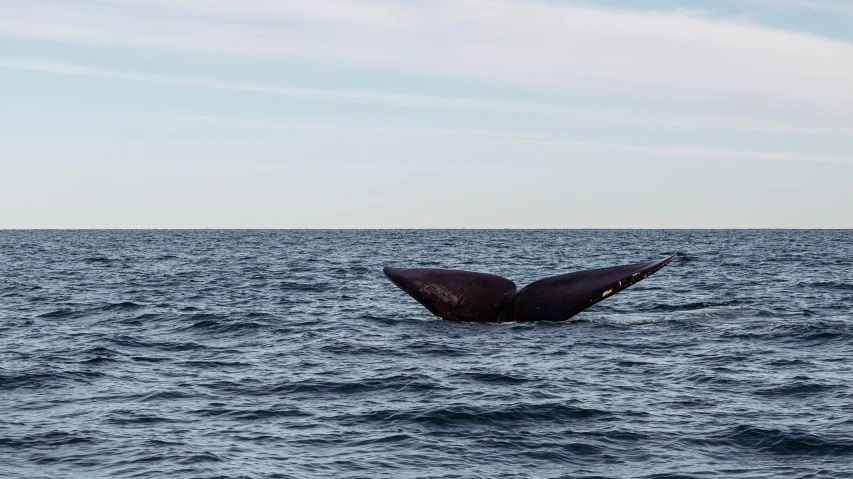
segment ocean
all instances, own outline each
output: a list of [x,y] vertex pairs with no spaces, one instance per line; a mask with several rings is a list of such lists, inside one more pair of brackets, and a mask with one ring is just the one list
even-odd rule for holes
[[[853,477],[853,230],[298,230],[82,231],[0,231],[0,478],[699,478],[765,478]],[[677,252],[678,258],[664,269],[563,323],[475,324],[441,321],[383,277],[382,266],[451,268],[492,273],[512,279],[520,287],[538,279],[572,271],[660,259]]]

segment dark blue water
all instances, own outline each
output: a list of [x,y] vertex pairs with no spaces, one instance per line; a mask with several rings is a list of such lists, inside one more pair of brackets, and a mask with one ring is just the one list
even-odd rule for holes
[[[600,477],[852,477],[853,469],[853,231],[0,231],[0,476],[19,478],[108,477],[167,478],[452,477],[515,478]],[[500,274],[522,286],[538,278],[576,270],[657,259],[675,251],[680,257],[660,272],[575,317],[572,322],[486,325],[439,321],[384,278],[382,265],[458,268]]]

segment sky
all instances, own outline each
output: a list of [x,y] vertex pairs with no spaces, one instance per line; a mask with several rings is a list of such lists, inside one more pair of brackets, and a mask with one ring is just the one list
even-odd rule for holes
[[623,0],[1,0],[0,5],[0,228],[853,228],[853,2],[846,0]]

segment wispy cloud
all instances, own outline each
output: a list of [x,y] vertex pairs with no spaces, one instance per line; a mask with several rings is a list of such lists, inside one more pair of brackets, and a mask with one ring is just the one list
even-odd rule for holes
[[218,116],[192,116],[192,120],[229,127],[267,129],[345,131],[359,131],[376,133],[479,137],[492,141],[507,143],[519,143],[571,149],[578,153],[591,154],[615,154],[635,156],[639,155],[660,158],[669,158],[689,160],[796,161],[800,162],[853,163],[853,156],[832,155],[789,152],[747,150],[711,147],[690,147],[659,145],[642,145],[619,143],[595,142],[559,137],[551,135],[525,134],[509,131],[470,129],[434,128],[412,128],[393,126],[371,125],[348,125],[316,124],[264,121]]
[[[853,126],[828,126],[780,121],[771,118],[751,117],[730,117],[691,115],[672,113],[640,112],[622,109],[586,108],[556,103],[432,95],[320,89],[292,88],[247,82],[223,81],[205,78],[109,70],[81,65],[26,59],[0,59],[0,69],[6,69],[62,75],[82,76],[196,88],[210,88],[270,95],[325,102],[379,105],[422,109],[548,115],[552,120],[547,126],[558,126],[562,118],[582,117],[587,125],[630,125],[648,127],[685,129],[708,129],[775,132],[809,135],[853,136]],[[531,126],[546,126],[529,120],[527,124]]]
[[639,12],[516,0],[437,0],[433,2],[401,4],[372,0],[347,0],[283,1],[247,0],[239,2],[187,0],[118,0],[93,3],[56,3],[45,9],[43,2],[13,2],[0,6],[0,35],[176,49],[259,54],[288,58],[307,58],[494,81],[563,88],[577,88],[644,96],[672,98],[682,96],[729,103],[848,115],[853,109],[853,44],[760,26],[740,19],[709,18],[693,12]]
[[573,110],[565,107],[555,107],[546,103],[523,101],[516,101],[415,94],[404,94],[380,92],[316,89],[282,87],[248,82],[223,81],[205,78],[109,70],[80,65],[27,59],[0,59],[0,68],[63,75],[85,76],[178,86],[208,88],[265,94],[317,101],[346,102],[431,109],[463,110],[488,112],[565,113]]
[[759,4],[776,6],[791,7],[804,10],[808,10],[837,15],[853,16],[853,5],[848,1],[838,2],[815,0],[749,0],[750,2]]

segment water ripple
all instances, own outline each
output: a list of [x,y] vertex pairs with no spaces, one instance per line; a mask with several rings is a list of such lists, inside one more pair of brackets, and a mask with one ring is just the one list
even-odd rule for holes
[[[853,476],[853,362],[853,231],[557,231],[401,230],[397,231],[5,231],[0,240],[0,477],[269,478],[469,478],[784,478]],[[657,258],[678,251],[677,261],[649,279],[589,309],[567,323],[464,324],[439,321],[386,280],[380,271],[384,265],[457,268],[501,274],[522,285],[550,274]]]

